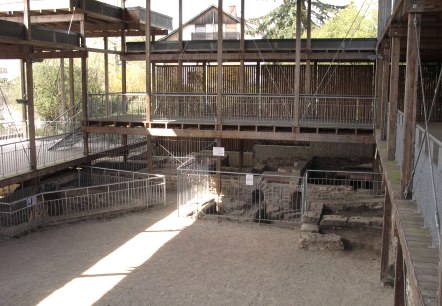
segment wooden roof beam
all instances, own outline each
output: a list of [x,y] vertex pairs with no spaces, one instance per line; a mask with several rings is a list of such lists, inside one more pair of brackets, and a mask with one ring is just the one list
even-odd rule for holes
[[438,0],[405,0],[404,9],[405,12],[410,13],[427,13],[442,12],[442,1]]

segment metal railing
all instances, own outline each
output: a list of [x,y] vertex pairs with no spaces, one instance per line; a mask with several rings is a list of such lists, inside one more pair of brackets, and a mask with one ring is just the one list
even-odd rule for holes
[[5,140],[23,137],[26,133],[23,133],[23,129],[26,128],[27,123],[25,122],[27,121],[16,122],[12,121],[9,121],[5,122],[0,122],[0,141]]
[[[299,120],[301,126],[358,127],[370,129],[374,128],[375,120],[375,99],[370,96],[336,96],[302,95],[299,107]],[[262,124],[269,123],[288,124],[294,120],[294,95],[256,94],[223,94],[221,103],[222,121],[230,123],[243,123]],[[200,122],[214,122],[216,118],[217,95],[213,93],[158,93],[152,93],[151,102],[151,120],[158,120],[187,122],[191,121]],[[131,118],[135,120],[146,120],[144,94],[115,94],[106,95],[89,95],[89,119],[107,118],[112,116],[114,120]]]
[[371,97],[341,96],[307,96],[302,95],[300,101],[300,108],[299,115],[300,125],[325,125],[329,124],[334,125],[366,126],[370,128],[374,128],[375,110],[374,103],[375,99]]
[[124,119],[128,117],[139,120],[145,120],[146,116],[146,93],[129,93],[125,94],[119,93],[111,93],[107,94],[88,94],[88,118],[90,119],[117,118]]
[[384,197],[384,189],[385,185],[382,173],[343,171],[306,170],[303,179],[304,183],[303,198],[303,211],[308,209],[308,204],[312,199],[331,200],[337,200],[348,199],[356,196],[359,197],[363,196],[374,197]]
[[228,172],[219,172],[204,170],[179,169],[177,180],[177,206],[178,214],[182,216],[190,213],[212,215],[222,218],[241,221],[253,221],[266,223],[270,222],[299,223],[302,215],[301,207],[302,188],[300,184],[301,178],[296,176],[271,174],[252,174]]
[[[442,142],[429,133],[426,138],[425,129],[417,124],[416,129],[416,136],[414,156],[415,171],[413,178],[413,197],[422,213],[426,225],[432,234],[433,246],[438,246],[440,242],[439,239],[439,229],[436,223],[441,224],[442,219],[439,215],[439,220],[436,219],[438,215],[442,212],[442,190],[437,187],[442,186]],[[432,178],[434,178],[435,189],[434,190],[435,194],[433,197],[433,182]],[[421,144],[424,140],[422,151]]]
[[151,112],[152,120],[175,120],[179,119],[192,120],[207,120],[214,121],[216,114],[216,94],[204,94],[182,93],[152,93]]
[[30,169],[30,158],[29,141],[23,141],[21,142],[17,142],[1,145],[0,146],[0,178],[11,174],[23,172]]
[[[55,150],[50,150],[54,145],[63,140],[64,134],[52,137],[40,138],[36,140],[37,168],[40,168],[71,160],[84,157],[84,152],[83,139],[68,147]],[[0,145],[0,177],[5,177],[25,172],[30,170],[30,154],[29,141],[24,141],[8,144]],[[124,146],[121,135],[103,134],[89,134],[89,150],[90,154],[95,154],[118,148],[124,148]],[[144,141],[143,136],[138,136],[134,135],[127,138],[127,145],[137,144]],[[123,154],[118,154],[118,156],[123,156]]]
[[14,236],[28,232],[38,227],[88,217],[137,208],[148,207],[154,204],[165,204],[166,187],[164,176],[96,168],[87,168],[82,172],[78,172],[78,183],[81,187],[40,193],[8,203],[0,202],[0,235],[7,236]]
[[[217,40],[218,38],[218,32],[195,32],[191,33],[191,40]],[[235,31],[236,32],[233,32],[223,31],[223,39],[230,39],[239,40],[240,38],[240,33]]]

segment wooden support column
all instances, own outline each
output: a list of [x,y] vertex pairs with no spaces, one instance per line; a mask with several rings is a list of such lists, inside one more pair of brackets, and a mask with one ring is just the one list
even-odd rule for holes
[[[26,90],[27,92],[26,85],[26,64],[24,60],[20,60],[20,73],[21,79],[20,77],[21,83],[21,97],[26,100]],[[27,103],[23,103],[22,106],[22,130],[23,136],[22,136],[24,139],[28,139],[28,135],[27,110]]]
[[245,10],[245,0],[241,0],[241,13],[240,34],[240,58],[239,77],[239,81],[240,93],[245,93],[245,70],[244,61],[245,43],[245,39],[244,41],[245,35],[244,36],[245,30],[245,22],[244,24],[245,16],[244,14]]
[[401,196],[403,197],[411,178],[414,162],[413,158],[415,137],[416,119],[417,92],[418,80],[418,38],[416,34],[420,34],[421,14],[408,14],[408,21],[407,49],[406,60],[406,76],[405,81],[404,114],[404,129],[403,150],[403,154],[401,172]]
[[386,140],[387,130],[387,125],[388,117],[387,119],[388,99],[389,84],[390,62],[390,46],[386,43],[383,49],[382,72],[382,84],[381,99],[380,122],[381,136],[381,140]]
[[382,240],[381,261],[381,268],[380,277],[382,282],[386,283],[389,278],[388,272],[390,272],[389,268],[390,264],[394,264],[389,262],[389,257],[391,249],[392,243],[392,201],[388,191],[386,191],[385,194],[384,208]]
[[109,61],[108,42],[108,37],[103,37],[104,43],[104,86],[105,100],[105,104],[106,116],[110,114],[109,109]]
[[[222,113],[223,83],[222,58],[223,48],[222,44],[223,40],[223,0],[218,0],[218,14],[217,16],[218,20],[217,27],[218,32],[217,39],[217,91],[216,114],[216,123],[217,137],[216,142],[218,147],[222,146],[221,134],[222,124]],[[221,192],[221,157],[217,157],[216,165],[217,177],[217,194],[219,195]]]
[[388,149],[388,160],[395,160],[396,144],[397,118],[398,95],[399,77],[399,73],[400,51],[400,37],[392,37],[391,42],[391,63],[390,78],[389,111],[389,122],[387,139]]
[[294,98],[293,119],[293,125],[296,130],[299,126],[299,118],[300,96],[300,66],[301,44],[301,19],[302,5],[301,7],[302,1],[298,0],[296,2],[296,42],[295,59],[296,63],[295,70]]
[[[183,24],[182,20],[183,20],[182,14],[183,16],[183,0],[179,0],[179,17],[178,40],[180,51],[181,52],[183,52]],[[180,55],[178,58],[177,85],[176,91],[180,93],[184,92],[183,91],[183,65],[182,60]],[[178,99],[178,113],[180,117],[184,116],[184,104],[183,106],[184,101],[182,96],[181,95]]]
[[305,94],[310,94],[312,93],[311,86],[311,64],[310,60],[311,48],[311,0],[308,0],[307,7],[307,21],[306,30],[307,34],[306,47],[307,58],[305,66]]
[[74,83],[75,85],[74,74],[74,60],[73,58],[69,58],[69,102],[69,106],[71,109],[71,113],[68,115],[72,118],[75,114],[76,110],[74,109],[75,101],[75,88]]
[[[88,93],[88,79],[87,60],[87,56],[81,56],[81,70],[82,78],[81,82],[82,86],[82,118],[83,126],[87,125],[88,117],[88,107],[87,103]],[[86,47],[85,26],[85,20],[80,20],[80,44],[82,47]],[[89,150],[88,133],[83,132],[83,137],[84,155],[89,155]],[[82,0],[81,4],[83,9],[85,8],[85,0]]]
[[380,128],[381,122],[380,124],[381,119],[381,115],[382,87],[382,72],[383,70],[382,61],[379,57],[376,61],[376,81],[375,86],[376,106],[376,128]]
[[[244,63],[245,41],[245,37],[244,32],[245,34],[245,0],[241,0],[241,13],[240,36],[240,47],[241,57],[239,71],[239,79],[240,93],[245,93],[245,67]],[[239,165],[240,169],[242,169],[244,164],[244,141],[243,139],[239,139],[239,144],[240,148],[239,153]],[[243,103],[243,101],[240,102]]]
[[[146,120],[148,127],[150,127],[151,117],[151,95],[152,91],[151,76],[152,71],[151,70],[151,0],[146,0],[146,17],[145,40],[145,51],[146,73]],[[152,137],[148,135],[147,140],[147,169],[148,173],[153,173],[153,146]]]
[[66,81],[65,73],[65,69],[64,58],[60,58],[60,82],[61,102],[61,112],[63,116],[59,119],[63,120],[63,122],[65,122],[67,118],[65,113],[67,108],[66,105],[66,94],[65,79]]
[[[26,83],[27,99],[28,121],[29,146],[30,152],[29,161],[31,170],[37,170],[37,155],[36,150],[35,127],[35,116],[34,103],[33,80],[33,70],[32,57],[31,55],[33,51],[31,45],[26,52]],[[32,40],[31,26],[30,17],[30,0],[24,0],[24,23],[26,30],[26,36],[27,40]]]
[[404,274],[404,264],[402,248],[399,241],[398,243],[396,257],[395,269],[394,290],[394,303],[392,303],[396,306],[404,306],[405,304],[405,292],[404,279],[405,281]]

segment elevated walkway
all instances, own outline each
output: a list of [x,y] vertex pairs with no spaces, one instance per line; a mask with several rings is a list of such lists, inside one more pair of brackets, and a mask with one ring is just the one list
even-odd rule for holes
[[[412,290],[407,295],[411,297],[413,305],[437,305],[439,252],[438,248],[432,246],[432,237],[429,228],[425,226],[423,217],[415,201],[400,199],[400,171],[395,162],[387,160],[387,147],[385,142],[381,141],[378,132],[376,140],[381,165],[385,177],[387,193],[384,222],[381,278],[387,269],[389,259],[395,251],[393,244],[396,236],[398,242],[395,262],[395,300],[395,305],[399,305],[403,299],[405,290]],[[408,278],[409,284],[409,288],[404,288],[404,275]]]

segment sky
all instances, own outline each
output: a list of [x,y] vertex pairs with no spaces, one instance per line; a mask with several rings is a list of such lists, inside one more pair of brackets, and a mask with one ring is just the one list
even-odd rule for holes
[[[245,18],[247,19],[261,16],[266,14],[273,9],[283,3],[283,0],[245,0]],[[183,0],[183,21],[184,23],[211,5],[218,5],[218,0]],[[173,17],[173,27],[178,28],[178,0],[151,0],[151,10]],[[223,9],[227,12],[230,5],[236,5],[237,9],[237,15],[240,16],[240,12],[241,0],[223,0]],[[145,7],[146,0],[126,0],[126,6],[140,6]],[[323,2],[338,5],[347,5],[352,0],[322,0]],[[377,4],[378,0],[353,0],[359,8],[363,3],[367,4],[371,2],[373,6]],[[107,0],[106,1],[117,6],[120,0]]]

